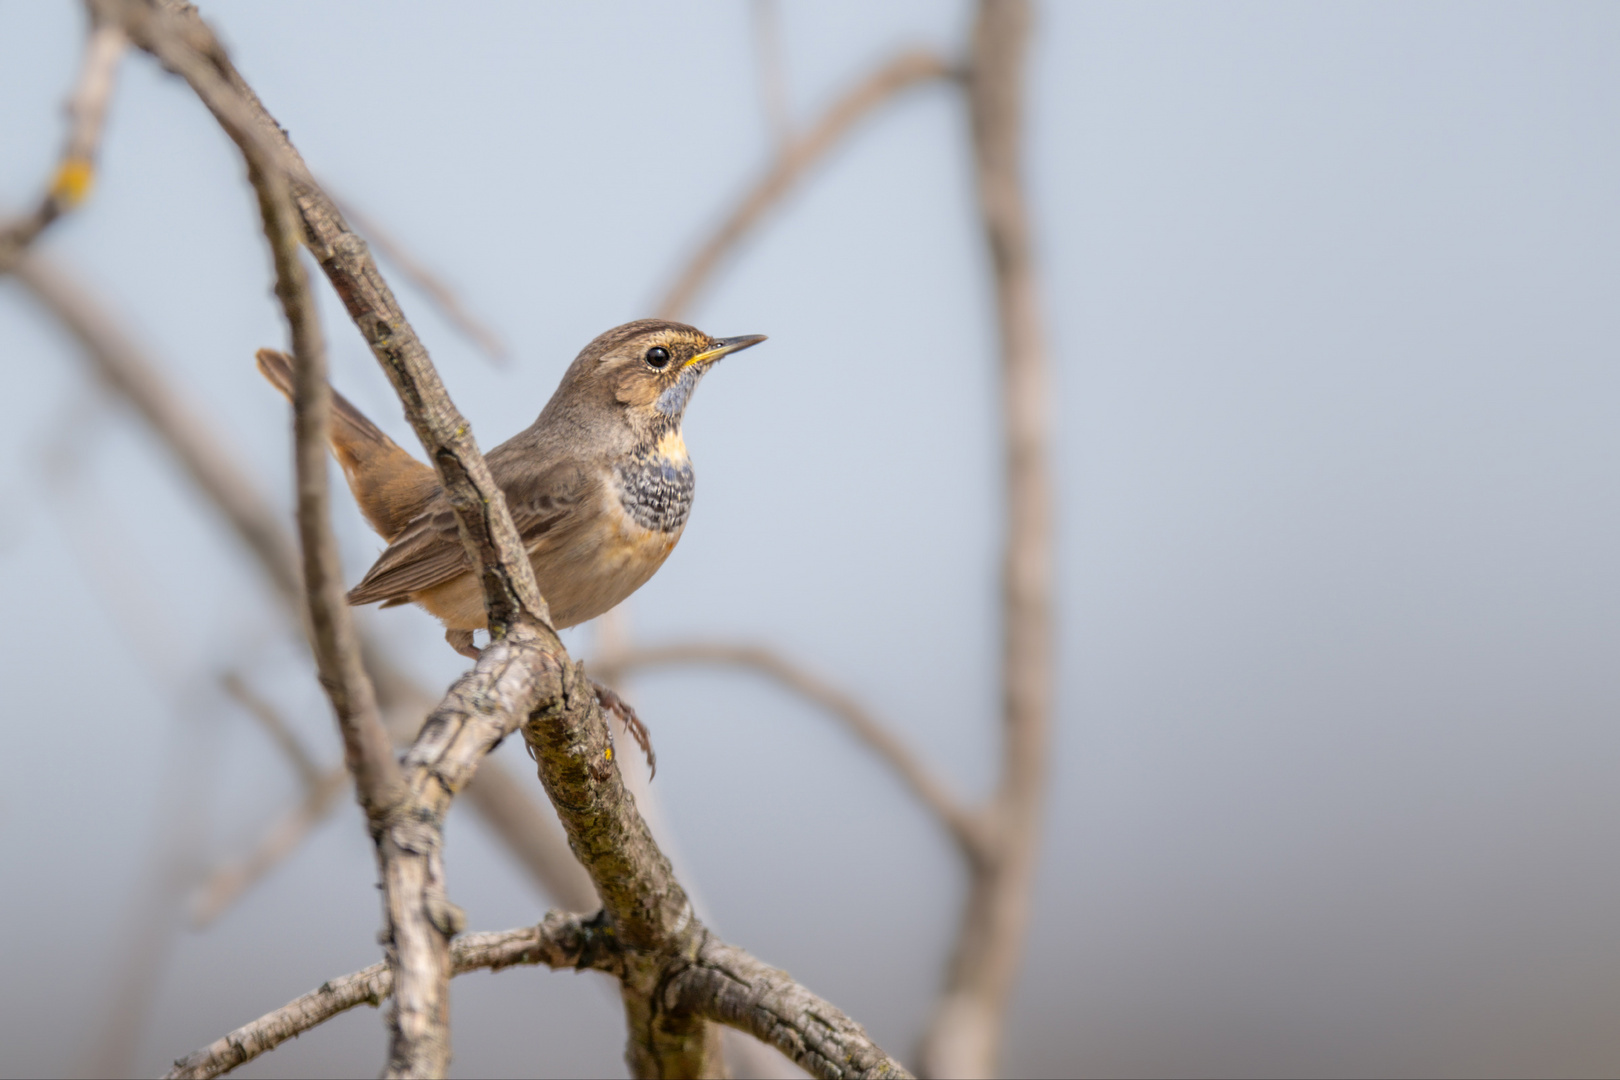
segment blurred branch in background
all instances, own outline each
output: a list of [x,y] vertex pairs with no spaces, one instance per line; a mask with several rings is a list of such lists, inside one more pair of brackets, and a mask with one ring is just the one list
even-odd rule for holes
[[775,204],[785,197],[810,169],[831,151],[859,120],[913,86],[949,76],[952,70],[943,60],[929,52],[918,50],[898,54],[835,100],[808,130],[785,141],[772,164],[683,268],[656,309],[657,318],[679,319],[727,256]]
[[348,785],[349,773],[344,767],[322,769],[272,704],[255,693],[235,671],[227,673],[221,680],[224,689],[243,709],[256,719],[298,773],[304,790],[302,799],[267,828],[259,841],[245,855],[227,862],[210,873],[193,897],[191,919],[193,927],[200,930],[214,921],[243,894],[295,851],[310,832],[329,815]]
[[69,131],[51,181],[33,210],[0,226],[0,274],[8,271],[26,249],[57,218],[83,201],[93,184],[95,163],[114,86],[117,66],[129,44],[121,25],[92,6],[90,13],[91,22],[80,75],[68,103]]
[[[697,1075],[721,1071],[713,1020],[751,1030],[820,1075],[902,1075],[904,1071],[866,1038],[858,1025],[775,970],[718,941],[702,925],[623,787],[598,699],[556,637],[521,540],[473,436],[372,260],[326,196],[309,179],[285,135],[243,82],[212,33],[188,8],[164,14],[128,2],[124,7],[131,38],[183,74],[245,152],[252,172],[278,168],[286,161],[312,249],[398,392],[456,516],[475,576],[483,586],[491,639],[474,667],[435,710],[401,763],[407,784],[404,811],[375,823],[392,933],[388,959],[394,982],[390,1075],[443,1075],[449,1058],[448,983],[452,969],[449,940],[461,931],[462,915],[446,897],[441,851],[443,814],[482,758],[519,720],[551,799],[602,898],[603,959],[594,965],[618,975],[630,1030],[628,1058],[637,1075]],[[284,286],[291,275],[280,245],[287,233],[271,221],[280,201],[260,188]],[[261,150],[260,138],[279,142],[279,155]],[[289,309],[296,336],[301,315]]]
[[971,813],[898,737],[893,734],[858,699],[767,647],[748,644],[686,641],[673,644],[631,647],[613,651],[592,661],[592,670],[609,679],[623,678],[634,671],[673,666],[724,666],[756,671],[816,705],[840,720],[852,735],[885,762],[971,858],[983,858],[984,825]]
[[[92,25],[67,148],[50,189],[34,212],[0,228],[0,273],[10,269],[71,329],[106,382],[132,403],[254,553],[288,616],[303,625],[348,734],[348,759],[381,770],[382,785],[362,784],[375,835],[393,834],[389,807],[406,798],[380,720],[396,742],[409,742],[434,699],[390,664],[363,633],[342,644],[347,619],[325,509],[325,374],[295,239],[302,232],[388,372],[449,491],[463,487],[489,509],[487,518],[469,520],[469,556],[499,570],[487,583],[492,627],[511,626],[503,661],[488,655],[434,715],[473,740],[455,748],[425,728],[405,762],[417,793],[423,776],[439,778],[426,811],[439,822],[451,794],[471,775],[467,796],[539,883],[567,906],[588,910],[600,902],[613,940],[555,962],[609,971],[621,980],[631,1031],[630,1061],[638,1075],[718,1068],[710,1019],[755,1034],[819,1075],[867,1074],[891,1074],[900,1068],[833,1007],[711,935],[692,915],[679,885],[613,771],[580,775],[571,757],[606,736],[594,694],[575,695],[560,643],[524,628],[546,617],[500,501],[466,428],[365,249],[191,8],[172,1],[91,0]],[[1051,683],[1051,530],[1046,457],[1045,364],[1019,170],[1023,52],[1030,12],[1021,0],[981,2],[966,76],[981,207],[995,274],[1001,340],[1008,519],[1003,568],[1003,764],[995,796],[983,808],[967,808],[857,700],[776,653],[754,645],[699,643],[612,650],[592,665],[610,677],[653,665],[725,664],[757,671],[826,709],[890,766],[955,839],[970,868],[969,894],[944,989],[919,1050],[925,1074],[992,1075],[1027,921],[1042,799]],[[125,32],[187,79],[242,149],[258,190],[301,373],[296,411],[305,573],[300,573],[286,529],[203,421],[80,290],[23,249],[85,192]],[[903,52],[855,84],[799,136],[789,122],[778,9],[768,0],[754,4],[762,101],[778,145],[773,162],[675,278],[659,314],[677,318],[766,214],[869,113],[918,83],[960,74],[929,52]],[[417,921],[416,945],[389,952],[394,966],[339,980],[373,1004],[398,984],[393,1072],[437,1075],[448,1059],[447,978],[467,961],[464,940],[449,950],[460,916],[445,894],[434,833],[379,842],[395,928]],[[233,674],[229,688],[281,747],[303,782],[303,797],[244,858],[215,872],[195,905],[203,924],[289,854],[334,805],[348,774],[322,770],[277,714]],[[562,703],[523,727],[546,783],[591,877],[515,777],[479,757],[527,711],[523,701],[552,694]],[[498,359],[505,349],[436,278],[370,224],[364,228],[460,329]],[[285,1038],[333,1014],[299,999],[294,1026],[264,1017]],[[493,694],[498,713],[474,721],[465,694]],[[376,706],[368,705],[367,670],[376,684]],[[505,662],[505,690],[488,682]],[[590,939],[578,916],[559,918]]]
[[[284,615],[301,629],[302,617],[292,545],[282,520],[220,433],[134,342],[103,306],[52,262],[34,254],[15,268],[14,275],[71,333],[103,382],[131,405],[172,454],[183,472],[227,521],[265,575]],[[553,819],[499,761],[485,761],[466,791],[469,803],[495,831],[531,877],[554,901],[573,907],[589,908],[594,892]],[[399,744],[413,738],[435,699],[389,659],[362,626],[359,637],[393,738]]]
[[969,893],[944,992],[919,1049],[922,1072],[935,1076],[993,1076],[1027,925],[1045,791],[1052,688],[1052,515],[1048,456],[1047,375],[1029,223],[1022,185],[1024,63],[1031,22],[1027,0],[981,0],[973,36],[968,86],[980,208],[994,274],[1000,340],[1006,509],[1002,581],[1002,641],[1003,756],[999,786],[984,814],[993,836],[991,857],[972,863]]

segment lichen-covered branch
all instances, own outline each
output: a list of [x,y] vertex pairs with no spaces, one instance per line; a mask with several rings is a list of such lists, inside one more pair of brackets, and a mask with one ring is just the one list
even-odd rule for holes
[[[389,969],[394,979],[393,1044],[386,1076],[443,1076],[449,1060],[448,993],[451,942],[465,920],[446,893],[441,847],[444,812],[485,755],[523,719],[523,731],[576,854],[587,869],[603,902],[604,933],[618,948],[616,969],[630,1029],[629,1063],[637,1076],[704,1075],[719,1072],[719,1039],[703,1008],[665,1008],[659,991],[691,963],[709,937],[622,784],[597,696],[556,636],[509,514],[467,424],[451,403],[428,357],[362,243],[303,169],[286,138],[230,65],[217,41],[191,9],[126,0],[130,38],[182,74],[247,155],[254,168],[284,168],[304,221],[308,243],[390,377],[451,501],[486,600],[492,642],[429,718],[401,765],[407,796],[389,811],[377,837],[390,924]],[[844,1075],[808,1050],[799,1061],[822,1075]]]
[[831,1004],[810,992],[782,971],[769,967],[744,951],[707,935],[693,961],[668,980],[659,997],[664,1009],[696,1013],[743,1030],[774,1047],[816,1077],[901,1077],[910,1075],[870,1040],[863,1028]]

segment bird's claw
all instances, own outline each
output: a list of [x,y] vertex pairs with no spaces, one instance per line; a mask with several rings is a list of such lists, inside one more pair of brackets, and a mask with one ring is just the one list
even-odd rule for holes
[[642,750],[649,766],[649,781],[656,773],[656,756],[651,746],[648,730],[632,706],[611,688],[593,679],[591,683],[601,707],[617,716],[633,739]]

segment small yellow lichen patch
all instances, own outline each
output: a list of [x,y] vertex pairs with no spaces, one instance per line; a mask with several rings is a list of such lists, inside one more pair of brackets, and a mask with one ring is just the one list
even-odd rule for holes
[[604,749],[604,754],[605,760],[611,761],[613,757],[613,748],[610,746]]
[[80,157],[72,157],[63,162],[52,181],[50,192],[52,198],[68,207],[76,206],[87,196],[92,186],[94,177],[94,168],[90,160]]

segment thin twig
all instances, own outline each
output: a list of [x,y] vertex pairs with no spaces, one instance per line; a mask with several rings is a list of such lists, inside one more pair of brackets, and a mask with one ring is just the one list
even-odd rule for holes
[[716,642],[685,642],[658,646],[633,647],[611,653],[607,659],[591,661],[590,670],[607,678],[618,678],[634,670],[661,667],[695,665],[722,665],[748,669],[763,675],[825,709],[843,723],[848,731],[886,763],[939,821],[973,861],[988,857],[986,827],[979,817],[959,803],[946,786],[934,776],[915,754],[855,697],[778,653],[762,646]]
[[952,75],[951,67],[935,55],[924,51],[907,51],[893,58],[837,99],[807,131],[787,142],[764,174],[684,266],[657,307],[659,318],[679,318],[735,246],[858,121],[911,86]]
[[1002,412],[1007,497],[1002,579],[1003,635],[1002,647],[1003,761],[993,808],[996,859],[975,868],[943,992],[922,1042],[920,1060],[926,1075],[994,1075],[1009,1003],[1027,928],[1045,789],[1053,675],[1052,611],[1053,550],[1049,460],[1048,383],[1031,233],[1022,182],[1024,66],[1031,12],[1027,0],[981,0],[974,32],[968,88],[979,202],[994,274],[1001,356]]
[[62,214],[84,202],[93,184],[96,158],[114,85],[117,66],[129,42],[119,22],[108,19],[98,4],[90,4],[91,24],[80,75],[68,103],[69,131],[50,183],[32,210],[0,226],[0,274],[10,269],[32,242]]
[[345,761],[355,780],[356,794],[376,834],[405,798],[404,784],[361,654],[344,588],[341,564],[331,521],[327,458],[332,399],[318,317],[300,258],[300,230],[284,176],[275,155],[260,149],[258,137],[230,130],[248,162],[249,177],[257,193],[265,233],[272,251],[276,280],[275,291],[290,329],[293,355],[294,438],[297,492],[297,518],[307,605],[318,676],[334,707],[345,750]]
[[[166,1077],[202,1080],[222,1075],[347,1010],[363,1004],[377,1006],[393,993],[393,977],[387,965],[380,963],[333,980],[177,1061]],[[497,933],[464,934],[451,947],[451,968],[456,975],[482,969],[497,970],[519,964],[543,964],[555,968],[575,966],[586,949],[587,925],[578,917],[552,911],[540,925]]]
[[[909,1075],[877,1047],[855,1021],[778,970],[704,932],[691,959],[658,990],[659,1007],[677,1013],[696,1011],[757,1037],[820,1077],[903,1077]],[[363,1005],[377,1006],[393,993],[393,978],[386,964],[378,964],[335,979],[178,1060],[165,1078],[200,1080],[220,1076],[347,1010]],[[540,964],[555,969],[597,970],[620,975],[625,962],[625,949],[601,914],[589,918],[552,910],[538,926],[462,935],[450,948],[452,974]]]
[[492,360],[504,365],[510,358],[508,347],[495,331],[472,315],[451,287],[398,242],[391,233],[380,226],[375,219],[361,212],[350,201],[342,200],[337,203],[345,215],[377,250],[408,280],[414,284],[439,307],[441,314],[454,326],[469,338]]

